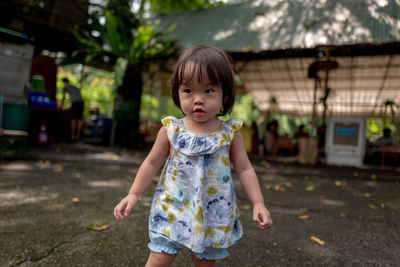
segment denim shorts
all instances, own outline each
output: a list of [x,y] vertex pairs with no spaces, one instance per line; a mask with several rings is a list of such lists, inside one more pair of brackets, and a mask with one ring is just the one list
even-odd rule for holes
[[[148,245],[149,249],[154,252],[158,252],[159,253],[164,252],[168,254],[177,254],[182,248],[186,248],[185,246],[176,242],[161,234],[151,230],[149,230],[150,243]],[[201,259],[212,260],[216,260],[226,258],[229,254],[226,248],[217,248],[209,247],[202,253],[196,253],[188,249],[196,258]]]

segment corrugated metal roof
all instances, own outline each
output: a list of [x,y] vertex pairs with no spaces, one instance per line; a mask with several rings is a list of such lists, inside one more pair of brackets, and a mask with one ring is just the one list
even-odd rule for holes
[[170,34],[171,38],[176,39],[186,48],[192,45],[201,43],[219,47],[229,51],[247,51],[251,48],[257,50],[265,50],[289,48],[310,48],[320,45],[341,45],[346,44],[391,42],[400,40],[400,2],[396,0],[257,0],[244,3],[186,12],[171,13],[160,15],[153,20],[163,26],[168,26],[175,22],[177,28]]
[[[315,79],[308,77],[308,71],[311,64],[317,60],[327,60],[336,61],[340,67],[329,72],[328,87],[332,89],[327,100],[327,115],[376,117],[381,115],[387,100],[399,105],[395,116],[400,117],[400,0],[394,0],[266,0],[257,0],[239,4],[187,12],[168,14],[158,17],[159,23],[166,27],[176,22],[176,28],[169,37],[178,40],[185,49],[195,44],[205,44],[223,48],[233,56],[236,67],[247,91],[251,92],[258,107],[262,110],[274,109],[276,113],[299,115],[312,115],[313,108]],[[318,85],[316,97],[318,103],[325,93],[325,86]],[[316,104],[317,116],[323,113],[323,104]],[[324,71],[317,71],[318,75],[323,81]],[[319,51],[325,51],[322,57],[318,57]]]

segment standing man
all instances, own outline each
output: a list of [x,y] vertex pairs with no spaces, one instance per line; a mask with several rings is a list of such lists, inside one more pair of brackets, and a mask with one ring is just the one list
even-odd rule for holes
[[69,93],[71,105],[70,110],[70,120],[71,140],[72,142],[76,142],[80,140],[80,137],[82,129],[83,121],[83,111],[84,103],[82,97],[78,88],[70,84],[68,78],[63,78],[64,85],[63,90],[63,95],[60,108],[62,108],[64,103],[65,97],[65,93]]

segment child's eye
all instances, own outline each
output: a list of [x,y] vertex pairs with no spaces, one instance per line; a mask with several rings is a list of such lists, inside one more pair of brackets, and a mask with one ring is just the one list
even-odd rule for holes
[[205,92],[208,93],[212,93],[216,91],[213,89],[206,89]]
[[191,93],[191,89],[184,89],[183,92],[188,94]]

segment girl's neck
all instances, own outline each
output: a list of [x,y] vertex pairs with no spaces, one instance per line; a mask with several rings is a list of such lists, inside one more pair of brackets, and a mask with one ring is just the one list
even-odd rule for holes
[[217,117],[214,118],[207,121],[202,122],[198,122],[193,120],[188,117],[184,117],[182,120],[186,128],[191,132],[197,134],[207,134],[215,132],[221,127],[221,120]]

